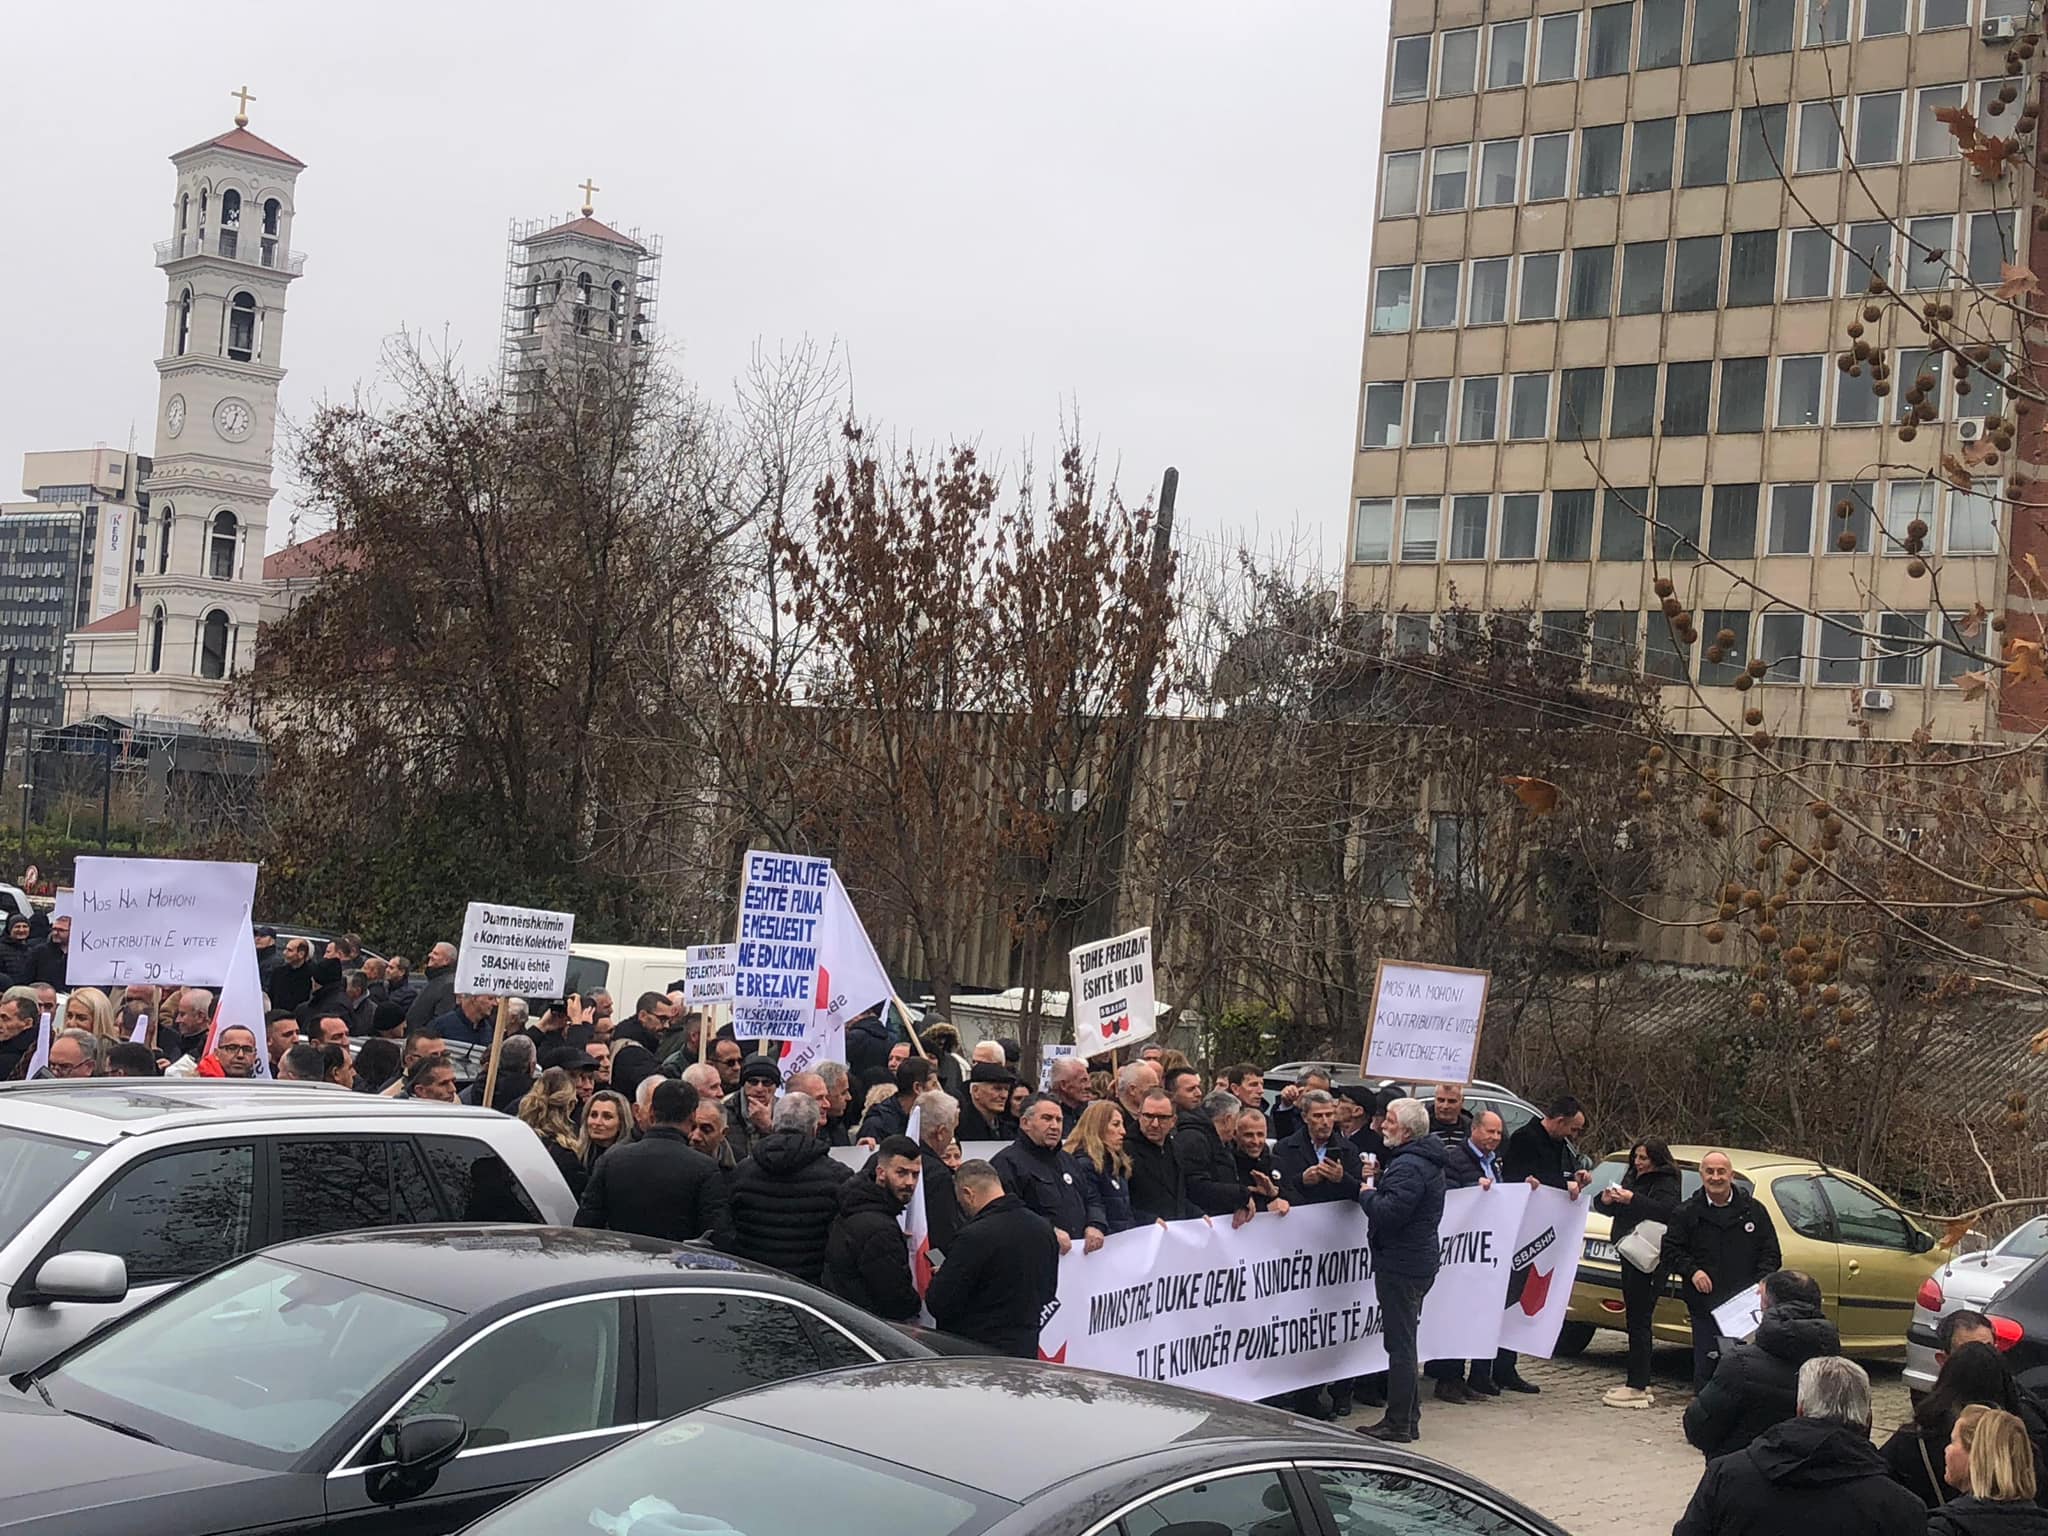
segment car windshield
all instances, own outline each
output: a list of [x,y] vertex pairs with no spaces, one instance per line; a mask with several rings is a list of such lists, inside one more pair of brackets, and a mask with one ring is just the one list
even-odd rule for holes
[[40,1212],[94,1155],[97,1149],[91,1145],[31,1133],[14,1128],[0,1127],[0,1247],[13,1240],[33,1216]]
[[657,1427],[535,1489],[465,1530],[467,1536],[549,1536],[596,1531],[618,1536],[667,1536],[685,1531],[721,1536],[811,1536],[823,1526],[838,1536],[962,1536],[982,1529],[1010,1507],[965,1489],[816,1442],[698,1412]]
[[179,1449],[268,1467],[286,1465],[333,1427],[404,1362],[448,1328],[454,1315],[431,1306],[258,1255],[198,1280],[89,1343],[62,1363],[43,1383],[54,1404],[147,1436]]
[[1996,1251],[1999,1255],[2031,1260],[2048,1252],[2048,1218],[2035,1218],[2020,1226],[1997,1246]]

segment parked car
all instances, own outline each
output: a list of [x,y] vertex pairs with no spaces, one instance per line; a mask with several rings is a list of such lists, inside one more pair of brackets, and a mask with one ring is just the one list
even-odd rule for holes
[[[1278,1106],[1280,1089],[1297,1083],[1306,1072],[1317,1069],[1330,1075],[1334,1089],[1380,1089],[1394,1086],[1426,1100],[1433,1098],[1435,1082],[1426,1083],[1388,1079],[1367,1080],[1355,1066],[1329,1061],[1299,1061],[1279,1064],[1264,1074],[1268,1115]],[[1526,1123],[1541,1116],[1540,1109],[1502,1084],[1476,1079],[1467,1085],[1465,1104],[1474,1113],[1487,1109],[1502,1115],[1505,1135],[1511,1135]]]
[[432,1221],[571,1223],[576,1205],[561,1174],[533,1133],[514,1119],[485,1110],[353,1094],[324,1086],[194,1079],[92,1079],[0,1084],[0,1373],[30,1367],[176,1284],[270,1242],[350,1229]]
[[1004,1536],[1307,1536],[1384,1536],[1409,1531],[1482,1536],[1564,1536],[1560,1529],[1518,1502],[1445,1465],[1268,1408],[1144,1381],[1008,1359],[907,1361],[843,1371],[746,1392],[661,1425],[555,1479],[480,1521],[466,1536],[560,1536],[569,1532],[733,1531],[759,1536]]
[[[637,997],[650,991],[666,993],[684,975],[687,952],[683,949],[578,943],[571,944],[565,990],[587,999],[594,991],[605,990],[613,997],[615,1017],[623,1019],[632,1015]],[[538,1004],[545,999],[529,999]]]
[[[798,1280],[685,1245],[573,1228],[441,1226],[339,1234],[275,1246],[208,1273],[32,1372],[19,1374],[0,1402],[0,1531],[8,1536],[203,1536],[331,1529],[357,1535],[453,1531],[506,1499],[661,1420],[737,1390],[849,1364],[927,1357],[929,1351],[888,1325]],[[755,1467],[762,1482],[777,1482],[785,1469]]]
[[2048,1217],[2037,1217],[2022,1224],[1995,1245],[1985,1244],[1977,1233],[1964,1238],[1957,1255],[1932,1273],[1920,1287],[1906,1335],[1906,1362],[1903,1376],[1910,1390],[1918,1394],[1931,1390],[1938,1372],[1936,1328],[1943,1317],[1959,1309],[1985,1312],[2010,1281],[2048,1250]]
[[[257,920],[255,926],[269,926],[274,930],[279,951],[292,938],[302,938],[309,944],[313,959],[317,960],[324,956],[328,943],[343,936],[340,931],[316,928],[292,922],[272,923]],[[361,950],[362,958],[388,959],[388,955],[365,944]]]
[[[1821,1287],[1826,1315],[1838,1326],[1845,1354],[1896,1359],[1901,1352],[1900,1318],[1910,1312],[1923,1279],[1952,1256],[1884,1194],[1854,1176],[1813,1161],[1774,1153],[1693,1146],[1671,1147],[1687,1199],[1700,1188],[1698,1160],[1712,1150],[1726,1150],[1740,1187],[1756,1196],[1773,1215],[1786,1266],[1811,1274]],[[1557,1352],[1563,1356],[1583,1351],[1597,1328],[1625,1328],[1618,1257],[1612,1244],[1610,1217],[1595,1203],[1590,1207],[1582,1257]],[[1656,1340],[1689,1345],[1691,1334],[1686,1308],[1674,1285],[1659,1303],[1653,1324]],[[1624,1148],[1598,1163],[1584,1198],[1597,1201],[1598,1192],[1620,1181],[1628,1153]]]

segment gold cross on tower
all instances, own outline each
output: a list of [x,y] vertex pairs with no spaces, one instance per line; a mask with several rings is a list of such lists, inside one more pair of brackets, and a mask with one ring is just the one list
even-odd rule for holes
[[245,84],[238,92],[229,93],[239,100],[239,109],[234,119],[237,128],[246,128],[249,120],[247,110],[249,102],[256,99],[247,89]]
[[595,192],[602,189],[595,185],[591,179],[587,178],[580,188],[584,194],[584,200],[581,211],[584,216],[592,216],[594,209],[592,199]]

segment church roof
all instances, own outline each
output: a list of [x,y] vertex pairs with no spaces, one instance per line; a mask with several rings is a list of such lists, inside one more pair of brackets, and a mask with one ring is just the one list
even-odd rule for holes
[[79,634],[105,634],[134,633],[139,630],[140,604],[135,604],[90,623],[72,632]]
[[534,241],[560,236],[581,236],[622,246],[637,252],[644,252],[645,248],[636,241],[588,215],[584,215],[527,238]]
[[324,575],[334,567],[337,535],[331,530],[288,545],[265,557],[263,565],[263,579],[268,582],[281,582]]
[[219,148],[277,162],[301,169],[305,168],[305,163],[246,129],[238,127],[180,152],[170,158],[175,161],[209,148]]

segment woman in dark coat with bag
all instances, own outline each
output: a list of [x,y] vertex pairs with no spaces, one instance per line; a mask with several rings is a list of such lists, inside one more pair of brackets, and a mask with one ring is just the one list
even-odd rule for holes
[[[1681,1204],[1681,1178],[1664,1140],[1646,1137],[1633,1145],[1622,1181],[1599,1194],[1598,1209],[1610,1217],[1612,1238],[1619,1254],[1621,1286],[1625,1306],[1628,1343],[1626,1385],[1609,1391],[1602,1400],[1609,1407],[1648,1408],[1654,1400],[1648,1389],[1654,1312],[1667,1278],[1660,1253],[1664,1227]],[[1651,1222],[1656,1227],[1642,1235],[1632,1247],[1646,1247],[1652,1258],[1652,1268],[1646,1272],[1621,1249],[1626,1238]]]

